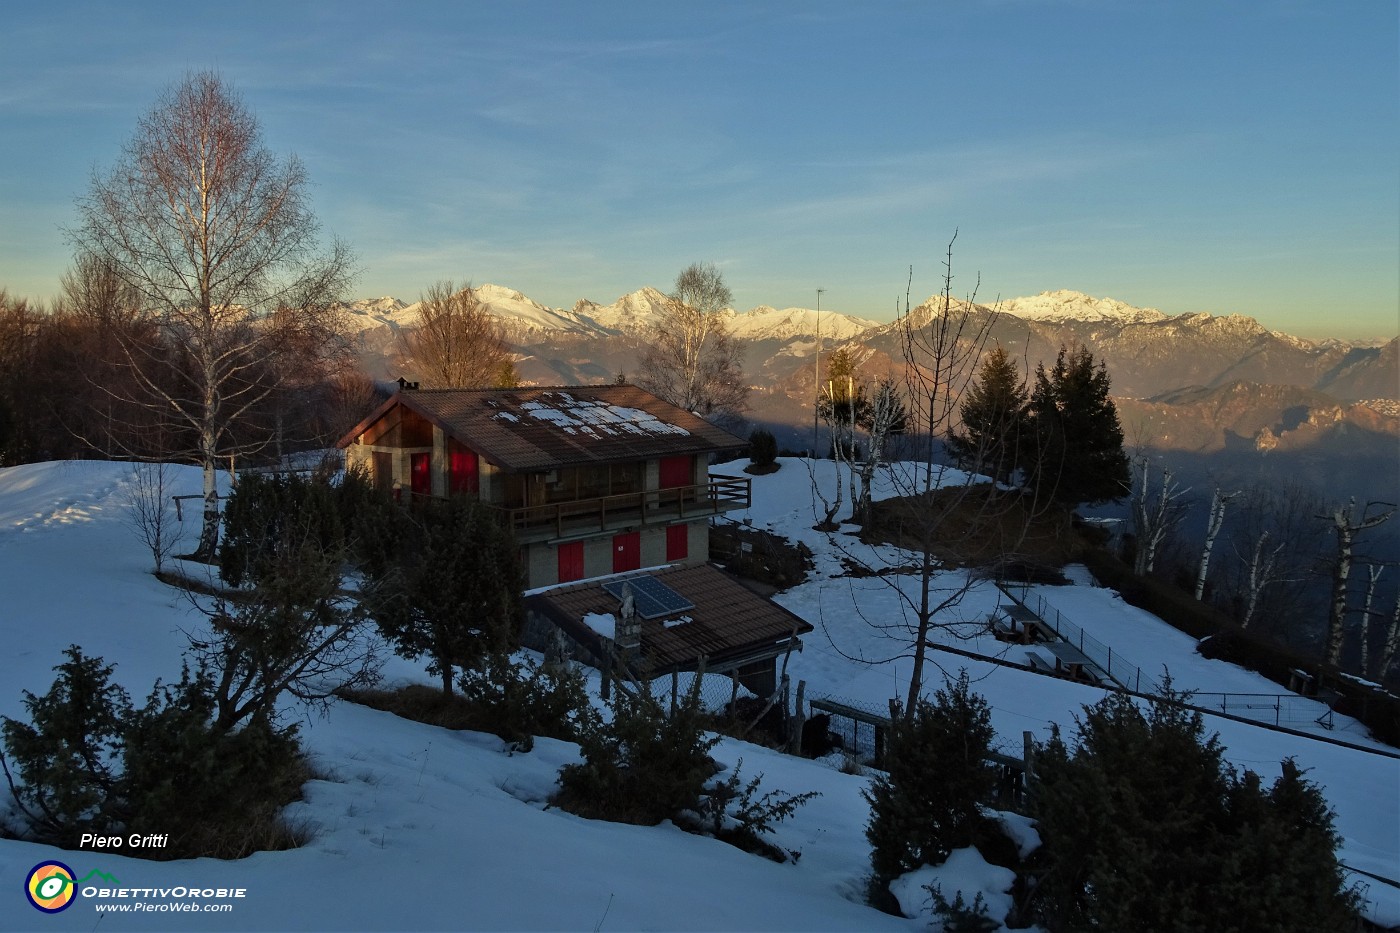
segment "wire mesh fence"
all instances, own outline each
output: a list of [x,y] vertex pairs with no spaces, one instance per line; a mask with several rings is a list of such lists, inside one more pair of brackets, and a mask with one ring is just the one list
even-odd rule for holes
[[1334,711],[1325,703],[1317,699],[1287,694],[1217,693],[1191,693],[1184,699],[1187,704],[1202,711],[1218,712],[1278,726],[1302,726],[1318,724],[1330,729],[1334,727]]
[[1036,594],[1033,610],[1043,624],[1053,630],[1061,640],[1078,648],[1081,653],[1106,673],[1109,678],[1119,685],[1135,692],[1160,695],[1163,689],[1158,680],[1109,646],[1085,632],[1082,628],[1063,616],[1058,609],[1046,602],[1042,595]]

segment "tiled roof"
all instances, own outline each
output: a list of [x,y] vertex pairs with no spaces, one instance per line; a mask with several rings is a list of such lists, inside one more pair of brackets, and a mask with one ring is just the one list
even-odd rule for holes
[[633,385],[607,385],[497,389],[402,390],[343,438],[339,446],[347,446],[367,427],[397,404],[411,408],[506,471],[539,471],[566,465],[630,461],[673,455],[706,453],[743,448],[747,442]]
[[[700,565],[644,571],[691,601],[694,607],[675,614],[668,621],[687,616],[691,621],[667,626],[667,619],[642,619],[640,657],[650,662],[653,672],[691,668],[698,657],[705,656],[711,668],[772,648],[794,636],[813,631],[813,627],[794,614],[754,592],[713,566]],[[594,649],[599,639],[583,623],[584,616],[593,613],[617,615],[620,600],[603,589],[602,582],[624,579],[628,574],[574,584],[566,584],[536,592],[526,598],[526,607],[542,612],[576,640]]]

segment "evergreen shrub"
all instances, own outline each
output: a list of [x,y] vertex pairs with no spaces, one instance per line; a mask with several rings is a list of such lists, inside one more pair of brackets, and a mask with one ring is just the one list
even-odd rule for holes
[[646,825],[677,817],[682,811],[697,812],[707,782],[717,770],[709,752],[720,739],[706,733],[709,718],[699,698],[701,679],[698,675],[670,717],[657,699],[643,686],[639,689],[615,689],[610,702],[611,722],[596,724],[579,738],[583,762],[567,765],[560,771],[560,790],[554,801],[565,809],[585,817]]
[[964,669],[956,680],[936,692],[933,702],[921,699],[910,717],[896,719],[890,730],[886,773],[877,776],[865,794],[872,813],[865,833],[872,846],[871,857],[875,886],[878,890],[901,875],[925,865],[941,865],[953,850],[975,844],[987,825],[980,808],[991,800],[997,776],[987,759],[994,734],[987,702],[971,690],[968,674]]
[[1043,844],[1036,856],[1035,911],[1050,931],[1093,929],[1180,931],[1311,931],[1353,929],[1357,906],[1336,856],[1337,834],[1323,796],[1292,761],[1283,761],[1281,777],[1267,791],[1256,774],[1237,775],[1225,762],[1218,736],[1206,736],[1201,715],[1183,707],[1168,683],[1166,697],[1151,703],[1146,714],[1126,695],[1111,695],[1085,711],[1072,752],[1057,733],[1038,753],[1035,811]]

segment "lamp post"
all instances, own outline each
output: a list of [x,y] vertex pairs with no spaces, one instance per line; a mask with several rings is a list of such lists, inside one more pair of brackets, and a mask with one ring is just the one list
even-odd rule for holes
[[818,428],[820,393],[820,312],[821,296],[825,289],[817,287],[816,291],[817,301],[816,313],[815,358],[814,394],[814,426],[812,452],[812,459],[817,459],[819,438]]

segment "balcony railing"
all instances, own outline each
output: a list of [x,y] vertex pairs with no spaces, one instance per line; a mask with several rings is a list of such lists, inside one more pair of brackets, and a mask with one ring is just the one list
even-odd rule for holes
[[751,504],[751,484],[747,477],[710,476],[708,483],[527,507],[497,509],[518,540],[538,540],[542,538],[575,536],[637,524],[662,524],[685,518],[716,514],[734,509],[748,508]]

